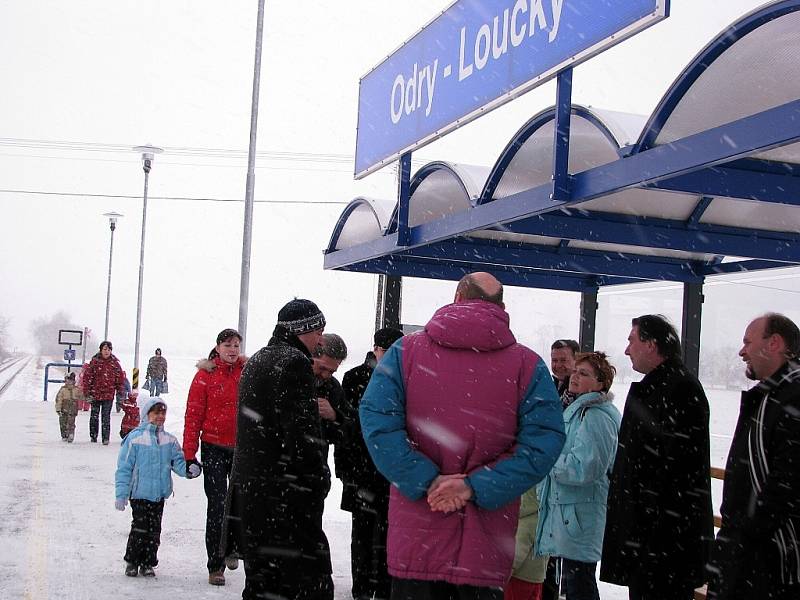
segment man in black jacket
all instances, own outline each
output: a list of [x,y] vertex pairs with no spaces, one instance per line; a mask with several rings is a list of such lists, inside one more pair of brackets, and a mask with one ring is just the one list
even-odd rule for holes
[[320,343],[313,353],[312,367],[315,377],[315,394],[321,419],[322,437],[326,444],[324,448],[325,458],[327,462],[329,445],[335,444],[342,438],[343,432],[348,420],[342,386],[334,376],[340,365],[347,357],[347,348],[343,339],[335,333],[324,333],[320,339]]
[[713,534],[713,518],[710,489],[709,409],[703,388],[695,376],[688,372],[680,359],[680,340],[673,326],[661,315],[645,315],[633,320],[626,350],[635,371],[646,375],[639,383],[632,383],[627,397],[619,435],[619,446],[610,480],[607,515],[601,563],[600,580],[629,587],[630,600],[693,600],[693,590],[705,582],[704,568]]
[[722,522],[709,566],[709,597],[718,600],[800,599],[800,363],[796,360],[800,352],[800,332],[796,324],[781,314],[769,313],[752,321],[747,327],[739,354],[746,363],[746,376],[760,383],[742,394],[740,413],[727,461],[721,510]]
[[347,408],[351,413],[350,423],[341,442],[336,445],[334,454],[336,474],[343,482],[342,509],[352,513],[351,552],[352,594],[354,600],[370,599],[387,600],[390,594],[391,581],[386,564],[386,542],[388,523],[389,482],[379,473],[372,462],[362,436],[358,415],[358,406],[376,365],[390,346],[404,334],[399,329],[383,328],[374,333],[374,350],[368,353],[365,362],[347,372],[342,380]]
[[240,382],[236,448],[226,512],[228,531],[236,531],[239,522],[246,579],[242,599],[284,598],[288,600],[333,600],[333,591],[329,545],[322,528],[324,500],[330,488],[330,475],[323,457],[324,442],[321,438],[319,411],[315,400],[311,353],[318,345],[325,326],[325,318],[317,306],[309,300],[294,299],[280,310],[277,324],[268,345],[254,354],[245,365]]

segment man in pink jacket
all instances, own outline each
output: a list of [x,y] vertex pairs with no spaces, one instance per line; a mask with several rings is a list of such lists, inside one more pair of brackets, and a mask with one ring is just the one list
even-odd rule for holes
[[439,309],[423,330],[400,339],[390,348],[374,372],[361,403],[359,413],[366,445],[377,468],[392,484],[389,513],[388,568],[393,579],[391,600],[458,598],[462,600],[501,600],[512,567],[520,496],[546,476],[559,455],[564,441],[563,420],[559,400],[550,374],[543,360],[533,351],[515,341],[502,300],[502,285],[489,273],[473,273],[460,280],[453,303]]

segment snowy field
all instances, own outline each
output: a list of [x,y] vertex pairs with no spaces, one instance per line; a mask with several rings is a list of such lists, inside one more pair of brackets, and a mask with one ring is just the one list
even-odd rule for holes
[[[61,443],[53,401],[60,384],[50,384],[47,402],[43,402],[44,360],[32,358],[0,396],[0,446],[2,450],[0,477],[0,599],[139,600],[143,597],[179,599],[240,598],[244,580],[243,569],[226,573],[227,586],[218,588],[208,585],[204,542],[205,498],[201,481],[175,478],[175,495],[166,502],[157,576],[154,580],[124,577],[122,557],[130,524],[130,508],[123,513],[114,510],[114,472],[118,448],[121,414],[112,412],[112,444],[106,447],[88,442],[88,411],[77,416],[75,444]],[[324,527],[331,546],[337,600],[350,599],[349,537],[351,516],[339,509],[341,486],[336,479],[326,503]],[[712,414],[712,465],[723,466],[738,408],[738,392],[711,390]],[[182,440],[183,418],[187,390],[194,373],[195,359],[168,358],[171,393],[164,397],[169,405],[166,429]],[[626,589],[600,583],[603,600],[627,599]],[[619,385],[616,390],[618,405],[623,402],[627,386]],[[13,369],[0,372],[0,390],[5,384]],[[130,365],[130,357],[121,356],[124,365]]]

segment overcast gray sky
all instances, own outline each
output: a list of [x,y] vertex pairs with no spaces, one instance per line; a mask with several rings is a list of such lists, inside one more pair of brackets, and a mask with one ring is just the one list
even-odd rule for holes
[[[203,0],[76,0],[6,0],[0,9],[0,72],[6,91],[0,98],[0,195],[4,212],[0,228],[0,314],[12,320],[13,342],[24,348],[30,320],[62,309],[101,336],[104,318],[109,232],[104,211],[124,212],[115,237],[110,336],[119,348],[131,348],[134,335],[143,176],[138,156],[127,149],[147,142],[169,149],[157,157],[151,174],[148,210],[142,339],[144,357],[158,344],[169,354],[196,355],[209,349],[218,330],[237,324],[243,207],[257,1],[241,0],[223,5]],[[250,351],[266,342],[279,307],[294,295],[316,299],[328,317],[329,330],[342,333],[358,356],[367,349],[374,317],[375,276],[322,271],[322,252],[344,204],[359,194],[393,197],[395,182],[391,167],[355,183],[352,179],[359,77],[451,3],[431,0],[266,2],[249,326]],[[672,17],[575,69],[574,102],[648,115],[683,67],[723,28],[761,3],[753,0],[673,0]],[[554,102],[554,86],[551,82],[424,149],[414,158],[490,165],[516,130],[531,116]],[[524,340],[537,341],[553,335],[577,335],[577,295],[537,292],[511,295],[510,310]],[[757,298],[734,304],[738,320],[775,303],[796,304],[796,285],[787,280],[736,285],[736,298]],[[424,323],[436,306],[450,300],[453,285],[415,282],[404,291],[404,321]],[[620,311],[675,306],[676,287],[615,296],[639,299]],[[756,284],[788,290],[766,295]]]

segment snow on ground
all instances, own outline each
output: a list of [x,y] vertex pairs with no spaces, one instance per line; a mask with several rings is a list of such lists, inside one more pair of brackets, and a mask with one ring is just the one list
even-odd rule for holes
[[[243,568],[226,573],[227,586],[219,588],[208,585],[204,542],[205,498],[201,479],[187,480],[175,476],[175,494],[165,505],[157,578],[150,580],[124,577],[122,560],[130,524],[130,508],[123,513],[114,510],[114,474],[120,439],[118,433],[122,414],[112,412],[111,446],[89,443],[87,411],[77,416],[75,443],[62,443],[53,401],[60,384],[49,384],[48,402],[42,402],[45,360],[33,358],[0,396],[0,599],[141,600],[144,592],[151,598],[190,599],[240,598],[244,582]],[[335,478],[326,502],[324,528],[330,542],[337,600],[350,599],[350,514],[340,510],[341,484]],[[712,407],[712,465],[723,466],[738,408],[738,392],[711,389],[709,396]],[[186,394],[193,375],[195,359],[168,358],[170,392],[165,398],[169,406],[166,429],[182,440]],[[628,597],[625,588],[599,583],[603,600],[622,600]],[[620,410],[625,396],[624,385],[615,390]],[[9,376],[11,369],[0,373],[0,388]],[[121,356],[124,366],[132,364],[129,357]]]

